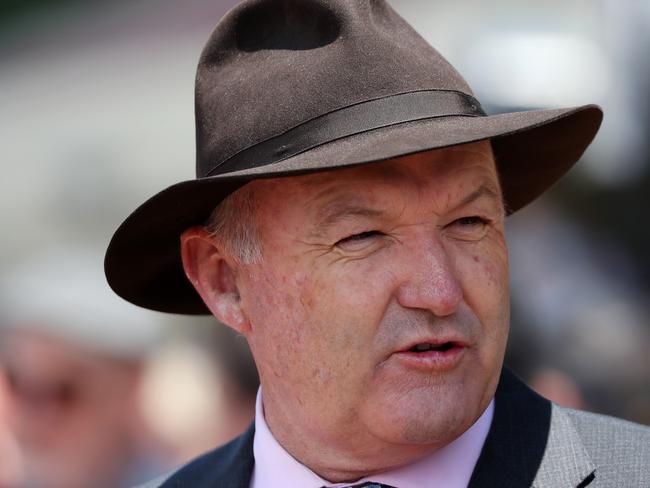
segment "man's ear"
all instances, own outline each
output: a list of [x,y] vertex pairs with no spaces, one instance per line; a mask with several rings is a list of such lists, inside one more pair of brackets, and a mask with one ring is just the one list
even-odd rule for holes
[[187,229],[181,236],[181,255],[185,274],[215,317],[238,332],[244,334],[251,328],[247,317],[242,308],[240,297],[236,282],[236,272],[234,260],[227,260],[219,243],[204,227],[197,226]]

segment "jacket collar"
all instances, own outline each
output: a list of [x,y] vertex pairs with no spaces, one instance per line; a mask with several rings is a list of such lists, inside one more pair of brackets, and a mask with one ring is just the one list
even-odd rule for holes
[[504,368],[495,399],[495,414],[491,428],[469,484],[469,488],[496,486],[504,488],[517,487],[549,488],[558,486],[575,487],[585,487],[591,482],[595,468],[584,447],[569,416],[561,409],[532,391],[508,369]]

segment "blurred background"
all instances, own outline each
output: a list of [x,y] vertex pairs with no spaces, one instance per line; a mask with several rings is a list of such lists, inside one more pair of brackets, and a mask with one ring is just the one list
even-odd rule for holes
[[[0,229],[0,488],[121,487],[150,478],[241,432],[252,418],[257,378],[244,341],[210,319],[172,316],[141,310],[112,295],[102,277],[102,254],[116,226],[140,203],[169,184],[193,177],[194,153],[193,86],[197,56],[217,20],[236,2],[229,0],[113,0],[0,0]],[[514,319],[507,362],[542,393],[559,402],[650,424],[650,199],[650,2],[643,0],[391,0],[392,5],[464,74],[488,113],[599,102],[605,109],[605,120],[598,138],[575,169],[549,193],[508,220]]]

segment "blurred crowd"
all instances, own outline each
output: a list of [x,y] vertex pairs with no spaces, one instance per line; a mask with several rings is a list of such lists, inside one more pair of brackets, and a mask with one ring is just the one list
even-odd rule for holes
[[[0,259],[0,488],[122,488],[155,476],[236,435],[251,422],[258,379],[245,341],[211,319],[162,315],[138,309],[111,294],[102,275],[102,253],[116,225],[147,196],[173,182],[192,177],[194,70],[201,48],[214,24],[235,0],[156,0],[103,2],[96,0],[34,0],[0,3],[0,135],[4,178],[0,192],[2,240]],[[606,120],[595,144],[565,181],[550,194],[508,219],[513,317],[507,362],[541,393],[565,405],[607,413],[650,425],[650,233],[645,212],[650,206],[650,103],[645,93],[650,85],[650,2],[631,0],[498,0],[392,0],[392,4],[464,74],[489,112],[596,102],[604,106]]]
[[258,378],[245,342],[214,321],[186,319],[185,328],[164,316],[133,307],[110,292],[102,274],[102,256],[82,249],[51,250],[13,268],[3,278],[2,296],[4,304],[0,328],[0,488],[115,488],[131,486],[155,476],[239,434],[252,420]]

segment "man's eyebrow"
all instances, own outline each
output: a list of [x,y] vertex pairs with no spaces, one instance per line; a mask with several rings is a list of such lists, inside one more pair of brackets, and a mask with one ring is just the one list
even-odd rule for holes
[[[317,211],[314,221],[315,223],[310,234],[314,237],[319,237],[323,235],[332,227],[343,220],[350,217],[375,218],[384,216],[386,212],[355,202],[354,199],[347,201],[336,200],[325,205]],[[494,185],[487,183],[483,183],[478,188],[467,195],[459,202],[454,205],[454,210],[469,204],[483,197],[489,198],[502,207],[503,201],[500,191]]]
[[454,206],[454,210],[460,208],[473,202],[477,200],[482,197],[486,197],[494,201],[503,207],[503,198],[501,194],[493,184],[483,183],[475,190],[466,196],[458,203]]

